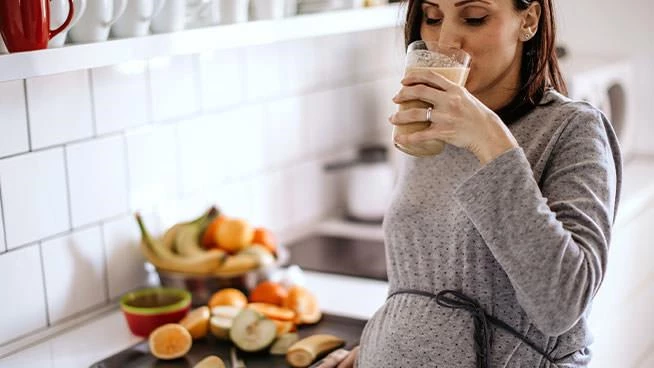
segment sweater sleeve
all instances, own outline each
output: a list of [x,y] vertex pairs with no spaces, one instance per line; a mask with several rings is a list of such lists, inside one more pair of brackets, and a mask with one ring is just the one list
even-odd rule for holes
[[540,186],[536,181],[529,162],[520,147],[506,152],[477,171],[456,190],[455,197],[510,280],[521,306],[539,330],[548,336],[559,336],[571,328],[581,317],[597,291],[605,273],[610,236],[620,184],[621,163],[616,139],[612,129],[600,112],[592,111],[578,114],[569,120],[558,139],[550,156]]

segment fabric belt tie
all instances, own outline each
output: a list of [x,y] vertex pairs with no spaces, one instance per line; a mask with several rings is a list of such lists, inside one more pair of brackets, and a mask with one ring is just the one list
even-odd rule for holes
[[522,341],[532,349],[540,354],[550,363],[554,363],[553,358],[526,337],[503,321],[488,314],[478,302],[459,291],[455,290],[444,290],[436,294],[414,289],[400,289],[389,294],[387,299],[399,294],[410,294],[419,295],[435,299],[438,305],[453,309],[462,309],[467,311],[473,316],[474,326],[474,337],[478,368],[490,368],[490,351],[491,339],[489,323],[509,333]]

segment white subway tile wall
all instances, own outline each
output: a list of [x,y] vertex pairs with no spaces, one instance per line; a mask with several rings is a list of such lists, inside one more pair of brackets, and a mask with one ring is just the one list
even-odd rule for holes
[[44,289],[42,274],[41,259],[38,245],[35,244],[4,254],[0,258],[0,301],[0,315],[4,316],[2,320],[2,328],[0,328],[0,345],[29,333],[47,326]]
[[[113,303],[125,292],[146,285],[148,279],[138,247],[140,236],[131,212],[145,213],[148,226],[155,235],[176,222],[191,218],[215,204],[227,214],[282,232],[317,221],[343,206],[341,174],[324,172],[324,164],[351,154],[358,144],[367,142],[379,128],[379,110],[389,111],[388,86],[399,79],[379,56],[387,52],[376,40],[387,40],[392,31],[381,30],[376,33],[332,36],[202,54],[161,58],[0,84],[0,176],[0,300],[15,300],[8,297],[28,287],[30,297],[0,306],[0,314],[18,316],[8,328],[0,328],[0,344],[80,315],[98,305]],[[375,62],[374,68],[359,64]]]
[[11,155],[28,151],[29,146],[24,84],[22,80],[5,82],[0,83],[0,121],[0,157]]
[[[124,293],[147,284],[147,274],[144,267],[144,260],[139,249],[139,246],[141,237],[135,220],[132,215],[128,215],[115,220],[106,222],[103,226],[104,252],[106,258],[109,298],[114,299],[119,297]],[[153,229],[153,222],[147,216],[145,220],[149,230]]]
[[146,124],[149,118],[149,100],[147,70],[147,61],[135,61],[117,65],[99,68],[91,70],[91,78],[93,91],[92,95],[94,106],[94,117],[98,135],[114,132],[118,132],[131,127]]
[[122,135],[118,135],[74,144],[67,146],[66,151],[70,194],[71,212],[73,228],[97,222],[105,219],[124,214],[128,211],[128,197],[127,166],[125,154],[125,140]]
[[245,55],[243,50],[236,49],[232,50],[225,50],[210,52],[198,55],[199,65],[199,74],[201,86],[202,109],[206,112],[218,110],[237,105],[243,101],[245,97],[245,87],[244,83],[245,77]]
[[167,125],[147,126],[128,133],[126,137],[129,180],[129,194],[130,208],[133,210],[153,208],[161,198],[169,198],[176,197],[178,193],[178,178],[177,125]]
[[48,309],[50,323],[54,323],[98,305],[103,304],[106,300],[106,293],[105,268],[102,233],[100,226],[94,226],[78,230],[72,233],[41,242]]
[[70,229],[69,211],[64,156],[63,148],[55,148],[0,160],[0,185],[7,246],[9,250],[47,237],[65,232]]
[[90,85],[88,69],[47,76],[27,79],[26,83],[27,93],[27,102],[32,149],[36,149],[65,143],[90,137],[94,134]]
[[199,82],[197,77],[196,62],[196,55],[182,55],[184,56],[166,57],[161,57],[149,61],[150,79],[150,86],[152,113],[152,117],[154,121],[165,121],[190,115],[198,112],[200,107],[199,92]]

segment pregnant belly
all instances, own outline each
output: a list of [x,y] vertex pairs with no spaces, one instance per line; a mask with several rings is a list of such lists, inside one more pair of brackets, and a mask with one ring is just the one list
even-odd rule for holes
[[363,332],[358,364],[359,368],[378,367],[426,367],[469,368],[475,366],[475,352],[473,342],[473,323],[469,314],[465,311],[445,309],[437,305],[435,301],[415,295],[399,295],[392,298],[371,318]]

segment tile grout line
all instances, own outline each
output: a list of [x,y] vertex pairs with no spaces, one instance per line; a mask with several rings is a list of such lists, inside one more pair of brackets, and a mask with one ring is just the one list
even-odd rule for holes
[[103,265],[104,267],[103,274],[105,293],[105,299],[104,304],[109,303],[110,299],[109,284],[109,278],[107,250],[107,245],[105,234],[104,223],[99,225],[102,241]]
[[44,242],[52,240],[58,238],[66,236],[71,235],[76,232],[87,230],[94,227],[102,225],[107,222],[118,220],[126,216],[130,216],[132,214],[129,210],[124,213],[105,218],[104,219],[93,222],[79,226],[76,228],[67,230],[46,236],[40,239],[34,240],[20,245],[7,250],[7,252],[13,252],[18,250],[23,249],[32,245],[36,242]]
[[9,251],[9,248],[7,240],[7,230],[5,217],[4,210],[4,206],[2,196],[2,186],[0,181],[0,218],[2,219],[3,237],[5,247],[3,251],[1,252],[0,253],[4,253]]
[[43,243],[38,241],[38,245],[41,269],[41,273],[43,285],[43,289],[45,306],[46,326],[49,327],[51,326],[48,304],[48,297],[45,272],[43,252]]
[[152,84],[152,80],[150,62],[146,60],[144,61],[146,89],[146,121],[150,124],[154,123],[153,101]]
[[31,152],[33,147],[32,148],[32,144],[31,123],[30,125],[31,120],[29,110],[29,104],[27,86],[27,79],[23,79],[23,88],[25,104],[26,119],[27,127],[28,148],[28,152]]
[[92,73],[92,69],[87,69],[87,77],[89,84],[90,94],[89,99],[90,97],[91,114],[91,118],[93,133],[93,137],[97,137],[98,133],[97,125],[95,99],[95,93],[93,80]]
[[63,153],[64,165],[66,185],[66,192],[68,209],[69,223],[69,230],[71,231],[73,230],[72,207],[72,201],[70,185],[69,165],[67,155],[68,150],[69,146],[65,144],[62,151]]
[[126,197],[127,203],[127,211],[130,212],[133,207],[131,195],[132,190],[131,186],[131,182],[132,174],[130,170],[129,159],[129,151],[127,139],[127,133],[123,132],[121,135],[123,144],[123,149],[125,168],[125,186],[127,198]]

